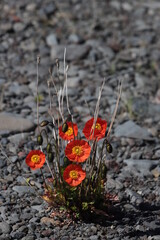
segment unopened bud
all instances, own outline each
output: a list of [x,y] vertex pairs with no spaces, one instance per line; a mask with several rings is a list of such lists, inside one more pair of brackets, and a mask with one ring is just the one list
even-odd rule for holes
[[50,123],[46,120],[45,120],[41,122],[40,125],[42,127],[44,127],[48,125]]
[[104,164],[102,167],[102,174],[101,172],[102,179],[105,179],[106,177],[107,172],[107,168]]
[[52,152],[49,152],[48,155],[48,159],[51,163],[53,161],[54,155]]
[[65,121],[65,123],[63,123],[62,128],[62,132],[65,133],[68,129],[68,125]]
[[87,178],[84,180],[84,184],[87,186],[89,182]]
[[108,141],[106,144],[106,149],[108,153],[112,153],[112,146]]
[[37,136],[37,143],[40,145],[42,145],[43,141],[43,138],[41,134]]
[[48,143],[47,146],[47,153],[51,152],[52,147],[50,143]]

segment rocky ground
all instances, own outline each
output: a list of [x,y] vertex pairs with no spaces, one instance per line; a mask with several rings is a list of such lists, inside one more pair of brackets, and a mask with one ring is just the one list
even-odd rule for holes
[[[22,0],[0,0],[0,7],[1,11],[0,18],[0,138],[1,147],[0,158],[0,240],[14,239],[31,240],[37,239],[66,240],[74,239],[79,240],[88,239],[92,240],[103,239],[131,239],[156,240],[160,239],[160,118],[160,2],[155,0],[150,1],[142,0],[112,0],[100,1],[70,0],[64,1],[38,0],[32,1]],[[107,158],[106,163],[108,167],[107,182],[106,188],[107,192],[118,197],[119,201],[114,204],[113,211],[103,224],[99,221],[83,222],[71,223],[60,221],[40,198],[36,197],[33,189],[25,184],[24,178],[30,178],[35,186],[41,191],[42,183],[38,171],[33,174],[25,164],[25,157],[28,152],[35,147],[36,111],[36,56],[41,55],[41,63],[39,69],[40,119],[48,118],[49,97],[47,83],[49,77],[48,68],[55,63],[57,57],[60,61],[60,77],[62,77],[63,69],[63,55],[65,46],[67,50],[66,61],[69,66],[68,79],[68,91],[71,109],[75,119],[81,128],[89,117],[89,111],[86,100],[93,112],[100,87],[105,77],[106,81],[100,106],[100,116],[110,122],[115,105],[118,79],[123,79],[123,89],[121,101],[112,132],[111,140],[114,150],[112,155]],[[54,107],[57,104],[54,97]]]

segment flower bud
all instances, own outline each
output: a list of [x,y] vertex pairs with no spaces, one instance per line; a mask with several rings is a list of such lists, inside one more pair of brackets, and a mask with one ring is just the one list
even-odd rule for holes
[[68,129],[68,124],[65,122],[62,126],[62,132],[65,133]]
[[37,136],[37,143],[40,145],[42,145],[43,141],[43,138],[41,134]]
[[102,167],[102,172],[101,173],[102,179],[105,179],[106,177],[107,172],[107,168],[104,164]]
[[54,156],[53,152],[49,152],[48,155],[48,159],[51,163],[53,160]]
[[64,162],[64,166],[67,166],[69,163],[69,161],[67,157],[65,156],[63,160]]
[[112,153],[112,146],[107,140],[106,145],[106,149],[108,153]]
[[47,153],[51,152],[52,147],[50,143],[48,143],[47,146]]
[[46,120],[45,120],[41,122],[40,125],[42,127],[44,127],[48,125],[50,123]]
[[85,186],[87,186],[89,182],[87,178],[85,178],[84,182]]

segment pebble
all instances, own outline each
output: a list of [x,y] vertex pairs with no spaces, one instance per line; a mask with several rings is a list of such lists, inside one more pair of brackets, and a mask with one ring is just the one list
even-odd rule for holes
[[[89,46],[80,44],[78,45],[70,44],[72,45],[68,45],[66,53],[66,60],[68,61],[72,61],[79,60],[83,59],[88,55],[90,48]],[[58,45],[56,48],[52,48],[51,51],[51,59],[54,60],[57,58],[62,59],[63,59],[64,53],[64,48],[65,50],[64,46],[62,46]]]
[[58,43],[57,38],[55,34],[51,34],[47,36],[46,41],[48,46],[51,47],[55,47]]
[[18,196],[22,196],[27,193],[27,194],[31,194],[35,193],[34,189],[32,187],[28,186],[15,186],[12,188],[14,192],[15,191],[20,195]]
[[6,234],[11,232],[11,227],[8,223],[4,222],[0,222],[0,235],[2,233]]
[[[159,1],[92,1],[87,2],[78,0],[64,1],[39,0],[30,2],[13,0],[11,1],[0,1],[1,16],[0,55],[0,141],[4,149],[0,149],[0,224],[7,226],[0,228],[0,239],[41,240],[75,239],[79,240],[98,239],[130,240],[139,239],[160,239],[158,220],[160,195],[159,182],[159,135],[160,123],[159,78],[160,74],[159,63],[160,56],[159,49]],[[122,95],[117,114],[114,122],[109,141],[113,142],[113,154],[104,153],[104,157],[109,163],[107,175],[106,190],[115,201],[109,200],[107,212],[108,216],[104,220],[101,213],[100,219],[96,216],[90,220],[61,225],[63,219],[59,220],[58,216],[50,217],[54,210],[49,207],[38,197],[37,192],[25,185],[24,178],[29,178],[37,188],[38,192],[44,193],[40,176],[40,171],[31,171],[26,165],[24,160],[27,152],[36,147],[34,130],[37,123],[36,94],[37,70],[36,56],[40,54],[41,60],[39,67],[39,92],[41,99],[39,109],[40,119],[48,119],[49,100],[47,82],[49,78],[48,68],[53,65],[53,77],[58,89],[63,86],[63,75],[64,69],[63,56],[66,47],[66,63],[69,67],[68,74],[68,89],[70,109],[81,133],[87,119],[91,119],[89,107],[93,115],[100,87],[104,78],[106,82],[101,97],[99,116],[106,119],[109,127],[116,102],[118,79],[123,79]],[[54,90],[51,85],[52,107],[56,120],[58,120],[57,108],[57,100]],[[57,78],[56,58],[59,58],[60,65],[59,69],[60,79]],[[66,108],[66,102],[64,98],[64,111]],[[89,108],[84,102],[86,98]],[[45,176],[49,176],[48,171]]]

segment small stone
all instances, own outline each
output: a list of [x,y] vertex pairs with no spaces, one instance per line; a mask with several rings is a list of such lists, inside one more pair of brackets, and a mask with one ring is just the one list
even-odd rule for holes
[[44,223],[46,225],[50,224],[55,225],[59,225],[60,222],[58,220],[54,220],[53,218],[52,218],[45,217],[41,218],[41,223]]
[[131,158],[134,159],[140,159],[142,155],[142,151],[139,151],[131,153]]
[[15,186],[12,188],[14,192],[15,191],[20,195],[18,196],[22,196],[27,193],[28,194],[34,194],[35,192],[33,188],[29,186]]
[[18,160],[18,156],[10,156],[9,159],[10,159],[12,163],[14,163]]
[[11,228],[9,224],[5,222],[0,222],[0,232],[4,233],[5,234],[6,234],[11,232]]
[[36,4],[35,3],[31,3],[27,5],[26,9],[27,11],[31,11],[31,12],[35,10],[36,8]]
[[64,236],[60,239],[63,240],[70,240],[68,236]]
[[14,28],[15,32],[20,32],[24,30],[25,26],[23,23],[19,22],[17,24],[16,22],[13,26],[13,30]]
[[45,210],[43,205],[32,205],[31,208],[39,212],[44,212]]
[[89,239],[92,240],[98,240],[99,238],[99,236],[95,235],[92,236],[91,235]]
[[0,168],[4,168],[2,167],[6,166],[7,162],[6,163],[6,159],[1,158],[0,161]]
[[140,205],[143,201],[143,200],[141,196],[142,195],[140,195],[134,191],[130,189],[127,189],[126,192],[128,197],[129,195],[131,202],[132,203],[138,205]]
[[55,6],[54,2],[52,2],[48,3],[45,7],[44,5],[44,12],[47,13],[45,14],[49,16],[54,14],[56,10],[56,4]]
[[[76,44],[72,44],[68,46],[66,50],[66,60],[71,61],[84,59],[88,54],[90,49],[90,46],[84,44],[74,45]],[[65,47],[61,45],[62,46],[56,46],[56,48],[52,48],[51,51],[51,59],[55,60],[56,58],[63,59],[64,57],[64,51]]]
[[76,44],[80,42],[80,40],[79,36],[75,34],[71,34],[69,37],[69,42],[72,43],[76,43]]
[[55,34],[51,34],[47,36],[46,40],[47,44],[49,47],[53,47],[57,45],[58,44],[56,35]]
[[33,235],[30,235],[23,237],[22,240],[35,240],[35,236]]
[[91,230],[93,233],[97,233],[97,227],[93,226],[91,226]]

